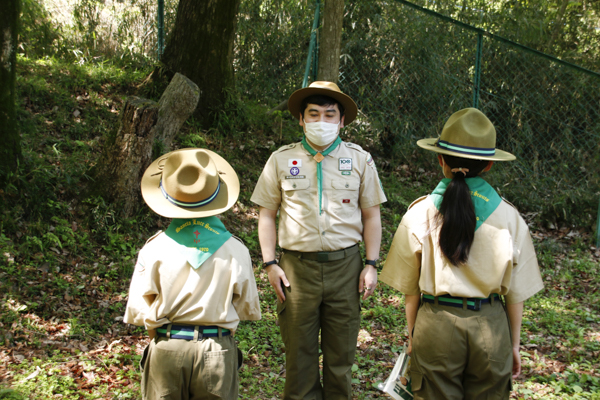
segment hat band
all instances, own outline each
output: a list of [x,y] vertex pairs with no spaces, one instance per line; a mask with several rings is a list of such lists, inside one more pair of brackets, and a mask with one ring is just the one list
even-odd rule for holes
[[186,202],[180,201],[168,195],[162,184],[162,178],[160,184],[160,188],[163,195],[168,201],[175,205],[185,208],[195,208],[207,205],[214,200],[217,196],[220,190],[220,180],[219,180],[217,188],[215,192],[209,197],[204,200],[197,202]]
[[450,143],[442,140],[438,140],[436,144],[438,148],[439,147],[446,150],[453,151],[459,153],[477,156],[477,155],[482,156],[495,156],[496,148],[484,148],[464,146]]

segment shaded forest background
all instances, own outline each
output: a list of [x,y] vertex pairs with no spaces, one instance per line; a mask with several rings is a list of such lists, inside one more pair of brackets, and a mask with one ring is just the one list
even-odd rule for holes
[[[121,205],[87,192],[95,184],[90,173],[108,140],[115,135],[128,96],[137,95],[157,102],[170,81],[167,73],[151,80],[161,70],[156,47],[156,5],[153,1],[65,0],[23,0],[16,75],[16,113],[22,153],[16,172],[3,171],[7,183],[0,191],[0,398],[122,399],[139,397],[138,361],[147,341],[143,330],[121,323],[130,278],[138,251],[149,236],[168,225],[168,220],[156,216],[142,202],[130,218],[121,217]],[[522,335],[523,376],[513,386],[512,398],[600,398],[600,277],[593,229],[598,201],[598,84],[593,75],[563,68],[559,62],[542,63],[495,44],[486,35],[483,50],[491,81],[481,80],[498,91],[522,84],[509,102],[501,91],[481,100],[502,121],[515,113],[524,116],[511,128],[520,135],[506,145],[522,144],[517,150],[550,148],[548,160],[519,171],[502,168],[489,180],[520,209],[530,225],[547,289],[527,302]],[[412,200],[431,191],[440,177],[433,159],[414,148],[415,139],[436,135],[444,119],[455,109],[471,105],[477,36],[453,23],[415,10],[399,2],[346,1],[340,63],[340,86],[356,98],[362,111],[355,126],[345,131],[344,140],[354,141],[373,153],[389,201],[382,207],[383,229],[382,262],[401,217]],[[269,112],[301,85],[315,4],[311,1],[275,1],[241,0],[237,16],[233,52],[234,86],[226,92],[226,102],[212,113],[208,127],[195,115],[188,119],[173,142],[173,147],[208,147],[230,160],[240,177],[242,189],[238,204],[222,217],[226,226],[245,241],[251,252],[261,297],[263,321],[241,324],[236,338],[247,359],[241,371],[241,398],[275,399],[283,390],[285,353],[276,324],[275,298],[262,269],[256,229],[257,211],[248,198],[270,152],[301,137],[296,121],[285,111]],[[600,3],[593,1],[471,1],[414,2],[431,10],[597,72],[600,68]],[[354,377],[356,399],[378,398],[383,396],[373,385],[387,377],[406,338],[402,295],[380,283],[375,296],[364,303]],[[534,119],[519,98],[530,98],[536,114],[569,124],[547,123],[547,131],[527,123]],[[177,2],[165,1],[167,41],[176,18]],[[553,137],[569,137],[570,143],[556,142]],[[542,152],[524,152],[532,160]]]

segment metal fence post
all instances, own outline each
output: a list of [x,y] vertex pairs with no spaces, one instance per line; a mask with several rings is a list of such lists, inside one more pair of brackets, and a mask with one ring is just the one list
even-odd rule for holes
[[473,107],[478,109],[480,89],[481,69],[482,47],[483,37],[482,33],[478,33],[477,38],[477,49],[475,66],[474,77]]
[[596,231],[596,246],[597,248],[600,247],[600,201],[599,203],[598,214],[597,218]]
[[157,40],[158,44],[158,59],[160,60],[162,56],[164,49],[164,0],[158,0],[157,23],[158,36]]
[[308,78],[311,66],[311,62],[316,43],[316,35],[319,22],[319,16],[320,0],[316,0],[316,7],[314,19],[311,34],[309,49],[306,64],[305,72],[302,86],[303,88],[308,86]]

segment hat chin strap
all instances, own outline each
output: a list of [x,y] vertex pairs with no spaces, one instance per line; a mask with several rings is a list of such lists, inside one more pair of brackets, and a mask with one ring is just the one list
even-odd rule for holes
[[178,200],[170,196],[166,191],[162,184],[162,178],[160,184],[160,188],[163,195],[168,201],[177,206],[184,208],[195,208],[207,205],[214,200],[217,196],[220,190],[220,186],[221,182],[219,178],[218,186],[215,191],[212,195],[205,199],[197,202],[186,202]]

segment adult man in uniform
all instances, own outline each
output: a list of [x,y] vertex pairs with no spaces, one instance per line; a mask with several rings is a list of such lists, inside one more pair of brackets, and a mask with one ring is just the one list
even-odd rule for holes
[[[358,145],[341,141],[338,130],[354,120],[357,114],[357,106],[350,97],[342,93],[335,83],[318,81],[293,93],[288,101],[288,108],[304,129],[305,137],[301,142],[285,146],[272,154],[264,168],[251,199],[260,206],[258,230],[264,263],[270,282],[277,294],[279,322],[286,351],[286,380],[283,399],[351,399],[351,374],[360,322],[360,292],[364,300],[373,293],[377,282],[376,261],[379,255],[381,237],[380,204],[386,201],[372,157]],[[279,209],[279,245],[282,250],[281,260],[276,261],[276,217]],[[320,382],[319,365],[319,330],[323,357],[323,387]],[[357,245],[363,239],[365,243],[366,260],[364,265]]]

